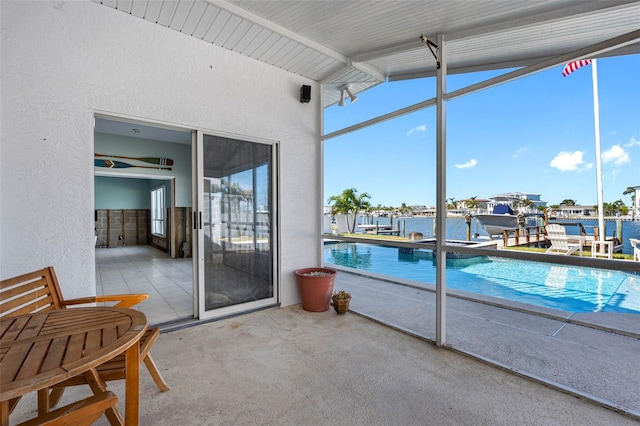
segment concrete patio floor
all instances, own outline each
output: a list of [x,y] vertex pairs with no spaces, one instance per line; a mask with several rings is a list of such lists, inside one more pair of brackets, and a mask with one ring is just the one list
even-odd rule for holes
[[[575,313],[551,309],[448,289],[446,321],[447,325],[446,344],[456,350],[534,380],[543,382],[560,390],[595,401],[612,409],[624,411],[640,420],[640,369],[637,364],[640,351],[640,315],[623,313]],[[336,279],[336,287],[348,290],[354,296],[350,308],[371,319],[435,342],[435,294],[432,286],[408,281],[396,280],[392,282],[379,277],[356,274],[342,269]]]
[[[343,316],[336,315],[333,310],[317,313],[304,312],[299,306],[265,310],[161,334],[151,353],[172,390],[165,393],[159,392],[143,366],[141,374],[141,425],[217,425],[246,424],[277,425],[551,425],[613,425],[638,424],[635,419],[508,372],[385,326],[350,312]],[[11,418],[12,424],[35,415],[35,395],[30,395],[21,401]],[[86,386],[69,389],[62,400],[71,401],[86,396],[89,391]],[[123,412],[123,382],[113,382],[108,386],[120,396],[119,409]],[[103,416],[96,424],[108,424]]]

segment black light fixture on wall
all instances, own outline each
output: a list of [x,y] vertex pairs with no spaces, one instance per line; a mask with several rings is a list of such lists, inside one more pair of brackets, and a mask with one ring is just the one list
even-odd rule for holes
[[302,85],[300,88],[300,102],[303,103],[309,103],[311,98],[311,86],[309,85]]

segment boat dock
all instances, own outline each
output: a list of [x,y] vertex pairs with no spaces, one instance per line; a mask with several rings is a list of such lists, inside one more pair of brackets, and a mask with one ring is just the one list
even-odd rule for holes
[[[521,247],[548,248],[550,243],[546,235],[544,224],[518,226],[503,230],[499,239],[497,234],[480,241],[471,239],[471,224],[470,219],[467,223],[467,239],[466,244],[476,247],[494,247],[498,249],[504,248]],[[585,226],[580,222],[574,221],[564,222],[554,221],[550,223],[560,224],[566,228],[569,241],[574,244],[580,242],[582,246],[582,251],[587,251],[594,257],[612,258],[614,253],[623,253],[623,244],[621,240],[615,237],[616,231],[613,236],[606,236],[605,242],[599,242],[598,226]],[[403,221],[400,221],[396,224],[377,224],[365,223],[357,225],[357,231],[370,235],[384,235],[404,237],[406,233]],[[408,232],[408,241],[430,241],[424,239],[422,232]],[[592,250],[595,243],[596,251]]]
[[[549,246],[549,242],[544,231],[544,226],[529,226],[503,231],[502,241],[497,241],[498,248],[507,247],[515,247],[519,246],[526,247],[539,247],[544,248]],[[595,226],[592,235],[587,235],[586,228],[579,223],[571,223],[570,225],[580,227],[580,234],[576,235],[568,234],[567,237],[575,243],[582,243],[582,249],[593,252],[592,248],[595,240],[599,246],[594,256],[599,257],[610,257],[614,253],[621,253],[623,248],[621,241],[613,237],[605,238],[604,244],[598,242],[598,230]]]
[[362,225],[357,225],[357,229],[363,232],[368,234],[385,235],[389,235],[400,236],[401,230],[396,228],[392,225],[366,224],[360,224]]

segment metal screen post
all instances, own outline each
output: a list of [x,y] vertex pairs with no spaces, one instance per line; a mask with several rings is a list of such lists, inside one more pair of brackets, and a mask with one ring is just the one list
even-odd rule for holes
[[437,172],[436,187],[436,222],[437,226],[436,243],[437,252],[436,257],[436,345],[440,347],[446,343],[446,253],[445,249],[446,239],[446,150],[446,116],[444,96],[446,92],[446,74],[447,64],[444,52],[444,35],[438,34],[438,49],[440,66],[437,70],[436,117],[436,168]]

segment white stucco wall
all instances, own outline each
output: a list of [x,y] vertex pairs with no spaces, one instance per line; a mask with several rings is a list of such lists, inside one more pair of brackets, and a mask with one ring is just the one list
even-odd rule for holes
[[321,257],[317,237],[321,208],[319,174],[320,151],[317,141],[319,132],[318,103],[301,104],[298,99],[300,84],[311,84],[314,97],[319,92],[313,82],[190,37],[87,0],[81,1],[0,1],[0,17],[2,25],[0,115],[0,279],[54,264],[66,298],[95,294],[94,264],[93,112],[100,112],[183,126],[280,141],[280,148],[281,300],[285,305],[299,302],[292,270],[318,263]]

